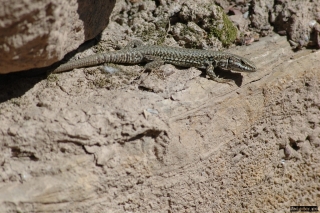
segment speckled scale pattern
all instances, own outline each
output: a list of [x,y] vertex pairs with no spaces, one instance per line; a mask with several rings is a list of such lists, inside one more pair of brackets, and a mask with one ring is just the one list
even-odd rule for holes
[[97,54],[64,64],[52,72],[56,73],[74,69],[75,68],[85,67],[98,65],[104,63],[131,64],[138,64],[144,62],[148,62],[157,61],[171,64],[184,67],[189,67],[206,68],[212,75],[213,71],[212,68],[217,67],[243,72],[251,72],[256,71],[255,65],[250,61],[242,57],[233,54],[217,51],[194,49],[189,49],[174,47],[149,45],[140,45],[136,47],[127,48],[117,51]]

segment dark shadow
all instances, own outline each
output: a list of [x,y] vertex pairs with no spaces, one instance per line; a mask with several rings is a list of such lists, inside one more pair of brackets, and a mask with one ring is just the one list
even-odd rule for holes
[[114,7],[116,2],[116,0],[103,0],[105,1],[93,0],[90,1],[86,0],[78,0],[78,7],[77,11],[79,15],[79,18],[83,21],[85,34],[85,40],[89,40],[93,38],[99,33],[106,28],[109,22],[109,18]]
[[[46,78],[46,75],[43,74],[31,77],[25,76],[23,75],[27,74],[26,72],[23,72],[19,73],[12,73],[5,75],[0,75],[0,103],[7,101],[13,98],[17,98],[22,96],[23,95],[37,83],[42,80]],[[18,74],[19,77],[15,77],[17,76],[14,74]]]
[[30,89],[36,84],[40,81],[46,79],[48,75],[56,68],[61,64],[65,63],[71,59],[76,53],[81,52],[92,47],[97,44],[101,37],[101,33],[95,38],[86,42],[77,49],[67,54],[62,60],[57,62],[50,66],[42,68],[38,68],[5,74],[0,74],[0,103],[4,102],[13,98],[17,98],[22,96]]
[[[237,86],[239,87],[241,86],[243,81],[243,77],[241,73],[235,72],[228,70],[223,69],[218,67],[217,66],[214,70],[215,74],[220,78],[228,80],[230,80],[230,84],[231,83],[234,81]],[[204,69],[204,71],[201,75],[202,77],[206,77],[206,72]]]
[[242,84],[243,80],[243,75],[239,72],[235,72],[228,70],[226,70],[218,67],[214,70],[216,74],[216,75],[220,77],[220,78],[229,79],[231,80],[230,82],[232,83],[232,79],[239,88]]
[[[113,9],[115,5],[116,0],[109,0],[101,1],[95,0],[91,1],[85,0],[78,0],[78,11],[79,17],[83,22],[84,26],[85,40],[89,40],[84,43],[75,50],[65,55],[63,59],[47,67],[27,70],[5,74],[0,74],[0,103],[4,102],[13,98],[17,98],[23,95],[36,84],[40,81],[47,78],[48,74],[60,65],[66,62],[76,54],[76,53],[81,52],[93,46],[98,43],[101,39],[101,34],[102,30],[106,28],[109,22],[109,18]],[[98,34],[99,36],[93,37]]]

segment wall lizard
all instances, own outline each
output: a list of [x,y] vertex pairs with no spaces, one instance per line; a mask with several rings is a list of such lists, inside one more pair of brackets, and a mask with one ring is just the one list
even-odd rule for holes
[[220,83],[225,83],[231,81],[226,79],[222,79],[217,76],[214,71],[215,67],[242,72],[255,72],[256,70],[254,63],[249,60],[234,54],[224,52],[196,49],[190,49],[174,47],[150,45],[145,45],[139,40],[130,41],[127,46],[117,51],[97,54],[63,64],[54,70],[53,73],[57,73],[70,70],[77,68],[93,66],[105,63],[128,64],[137,64],[146,62],[145,69],[150,70],[155,69],[166,63],[182,67],[194,67],[202,69],[206,69],[206,73],[211,79]]

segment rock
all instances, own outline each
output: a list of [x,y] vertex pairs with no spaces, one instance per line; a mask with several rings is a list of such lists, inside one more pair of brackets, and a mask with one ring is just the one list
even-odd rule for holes
[[[220,84],[209,79],[200,69],[175,67],[171,65],[165,65],[152,72],[143,72],[143,66],[117,66],[117,72],[109,73],[99,71],[96,67],[84,68],[46,77],[13,78],[6,81],[0,79],[0,212],[196,212],[249,212],[283,212],[292,205],[306,205],[317,203],[319,199],[319,164],[320,160],[319,137],[319,117],[320,53],[307,49],[293,52],[286,38],[276,35],[264,37],[248,46],[234,48],[226,50],[252,60],[259,69],[253,73],[240,73],[217,69],[217,74],[221,77],[233,80],[230,84]],[[111,22],[101,35],[100,45],[80,53],[75,57],[82,57],[93,54],[95,50],[106,48],[111,37],[126,43],[133,34],[125,20],[131,22],[133,17],[152,23],[161,16],[146,9],[177,6],[166,1],[150,1],[147,5],[141,1],[118,1],[114,13],[119,23]],[[144,11],[144,17],[138,13],[140,9]],[[194,30],[200,29],[191,24]]]
[[26,0],[18,0],[14,2],[3,1],[0,11],[0,18],[1,22],[0,27],[0,53],[1,57],[0,66],[0,74],[13,72],[35,68],[46,67],[60,60],[69,52],[76,49],[81,44],[85,41],[94,38],[108,25],[109,17],[116,0],[111,0],[105,1],[101,0],[93,2],[86,0],[75,1],[77,0],[67,1],[59,0],[55,1],[51,0],[38,1]]

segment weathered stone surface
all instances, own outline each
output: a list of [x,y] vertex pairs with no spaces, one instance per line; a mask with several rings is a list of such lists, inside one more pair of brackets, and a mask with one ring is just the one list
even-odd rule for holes
[[86,0],[75,0],[67,1],[59,0],[55,1],[49,0],[38,1],[32,0],[25,0],[9,1],[1,0],[0,17],[0,53],[1,57],[0,66],[0,74],[48,66],[60,60],[69,52],[75,49],[85,41],[93,38],[99,34],[107,25],[109,20],[109,16],[115,4],[115,0],[102,1],[102,0],[93,2]]
[[304,47],[309,47],[320,48],[319,37],[320,32],[319,25],[320,21],[319,16],[320,1],[309,1],[307,2],[303,0],[291,1],[283,1],[261,0],[254,1],[252,10],[254,11],[251,17],[252,23],[251,23],[255,28],[259,29],[261,35],[267,35],[271,33],[274,28],[275,33],[276,32],[282,35],[286,35],[292,47],[298,50]]
[[[164,69],[174,69],[172,73],[162,78],[156,73],[142,77],[140,90],[130,85],[108,90],[100,84],[103,75],[92,68],[85,72],[80,70],[50,77],[37,83],[20,97],[0,103],[0,168],[0,212],[18,211],[29,212],[65,211],[100,212],[106,209],[111,212],[161,212],[165,210],[179,212],[187,208],[192,211],[209,212],[213,209],[229,210],[250,209],[270,211],[289,208],[290,205],[314,205],[319,197],[318,186],[320,154],[317,142],[320,111],[319,76],[319,52],[303,51],[294,54],[283,36],[267,37],[249,47],[235,49],[231,51],[249,57],[257,64],[259,72],[234,76],[241,87],[217,83],[199,76],[200,72],[194,69],[181,70],[168,66]],[[13,85],[20,85],[19,90],[30,87],[17,79],[1,85],[1,92],[10,96]]]
[[[164,65],[158,70],[150,73],[142,72],[143,66],[114,66],[101,69],[115,72],[111,74],[99,71],[97,67],[85,68],[46,77],[0,79],[0,212],[249,212],[286,212],[294,205],[319,205],[320,123],[320,71],[320,53],[309,50],[293,52],[285,37],[273,35],[247,46],[235,48],[228,51],[253,59],[259,70],[255,73],[218,72],[221,77],[234,79],[235,85],[221,84],[209,80],[199,69],[179,69],[171,65]],[[102,35],[101,48],[107,48],[110,37],[127,42],[123,33],[131,31],[126,24],[111,22]],[[122,1],[114,12],[123,11],[122,15],[130,17],[130,13],[125,13],[128,4]],[[148,19],[152,16],[143,5],[134,7],[144,9],[140,16]],[[95,47],[79,53],[76,57],[91,55],[96,51]],[[153,10],[155,1],[147,3]]]

